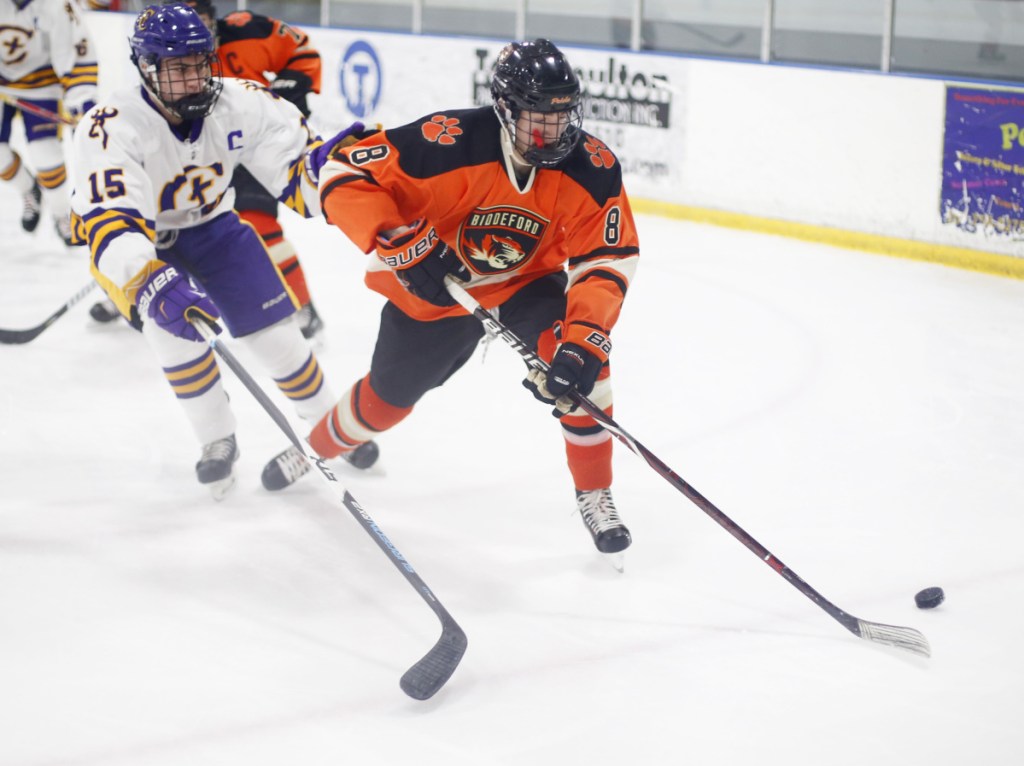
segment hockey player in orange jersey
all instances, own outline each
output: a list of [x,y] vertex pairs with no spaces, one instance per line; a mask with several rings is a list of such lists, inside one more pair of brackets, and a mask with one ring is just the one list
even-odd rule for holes
[[[370,256],[366,284],[387,298],[370,369],[313,429],[308,443],[327,459],[348,453],[403,420],[426,391],[441,385],[469,359],[484,332],[478,320],[456,305],[445,287],[445,276],[457,277],[486,309],[500,308],[500,319],[551,363],[548,374],[533,370],[524,383],[540,399],[553,405],[560,420],[579,510],[599,552],[615,554],[630,546],[631,538],[612,501],[612,438],[588,415],[574,410],[568,392],[578,390],[611,414],[612,400],[608,362],[610,339],[639,256],[638,239],[616,156],[603,142],[581,130],[580,83],[563,54],[547,40],[511,43],[500,52],[492,76],[493,107],[438,112],[401,127],[378,132],[332,155],[319,178],[324,215]],[[266,466],[263,480],[268,489],[281,489],[309,469],[293,447]]]
[[[279,20],[247,12],[233,12],[223,19],[216,19],[216,10],[210,0],[185,0],[196,11],[215,39],[222,76],[253,80],[269,87],[276,94],[296,105],[305,117],[309,116],[308,93],[319,93],[321,82],[321,58],[305,33]],[[236,169],[232,184],[236,193],[235,208],[241,218],[256,229],[299,303],[298,321],[304,337],[311,338],[322,329],[323,323],[311,300],[304,272],[293,244],[285,238],[279,221],[277,200],[257,182],[243,165]],[[92,315],[99,321],[118,318],[116,309],[108,306],[107,311],[95,306]],[[268,72],[277,75],[271,82],[266,76]]]

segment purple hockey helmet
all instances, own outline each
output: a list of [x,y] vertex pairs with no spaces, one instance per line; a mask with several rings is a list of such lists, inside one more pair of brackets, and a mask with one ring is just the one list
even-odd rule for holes
[[[135,21],[129,42],[131,50],[131,59],[138,69],[149,92],[172,115],[184,120],[196,119],[209,115],[223,88],[216,59],[214,38],[194,9],[184,2],[166,5],[150,5],[141,12]],[[182,76],[202,79],[202,87],[197,93],[180,88],[161,86],[159,74],[166,60],[200,56],[182,68]]]
[[216,40],[218,34],[217,27],[217,11],[211,0],[162,0],[162,5],[171,5],[179,3],[183,3],[194,9],[214,36]]

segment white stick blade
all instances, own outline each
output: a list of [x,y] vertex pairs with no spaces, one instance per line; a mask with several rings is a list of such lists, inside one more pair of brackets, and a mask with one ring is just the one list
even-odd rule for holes
[[925,657],[931,657],[930,645],[924,635],[919,631],[913,628],[889,625],[858,620],[859,636],[867,640],[906,650]]

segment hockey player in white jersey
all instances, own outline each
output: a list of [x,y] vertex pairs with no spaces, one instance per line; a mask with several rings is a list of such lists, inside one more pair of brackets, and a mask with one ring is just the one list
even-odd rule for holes
[[[98,68],[95,51],[85,28],[77,0],[0,0],[0,95],[3,101],[0,122],[0,180],[11,183],[23,197],[22,227],[29,232],[36,230],[41,214],[41,201],[45,199],[59,234],[66,244],[71,244],[67,174],[61,142],[62,126],[51,115],[60,115],[61,104],[66,115],[73,121],[95,103],[97,96]],[[22,116],[28,159],[35,171],[35,176],[9,144],[14,118],[19,112]]]
[[131,58],[141,76],[142,86],[116,92],[85,115],[74,132],[74,206],[76,229],[89,243],[94,275],[123,314],[141,327],[203,448],[196,475],[219,498],[233,484],[232,465],[237,458],[236,427],[214,355],[185,316],[192,308],[213,319],[221,318],[232,335],[243,340],[302,418],[315,423],[336,401],[315,356],[294,319],[297,304],[257,233],[234,213],[233,171],[240,162],[282,202],[305,216],[318,215],[317,174],[330,149],[350,133],[346,130],[324,143],[311,133],[297,108],[254,82],[219,78],[212,36],[193,9],[183,4],[147,7],[136,19],[130,40]]

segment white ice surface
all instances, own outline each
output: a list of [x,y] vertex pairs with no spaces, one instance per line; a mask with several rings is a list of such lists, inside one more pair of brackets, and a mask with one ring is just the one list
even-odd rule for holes
[[[29,345],[0,347],[0,764],[7,766],[155,766],[641,764],[798,766],[1024,764],[1024,554],[1024,282],[641,215],[642,261],[615,336],[616,417],[625,428],[827,598],[859,618],[919,628],[933,644],[930,661],[859,640],[764,564],[635,456],[617,446],[615,496],[635,539],[621,576],[600,559],[575,513],[557,422],[519,386],[523,366],[499,340],[381,440],[381,464],[364,475],[342,467],[338,475],[467,631],[470,649],[449,684],[427,703],[404,697],[397,680],[439,637],[436,617],[325,487],[311,478],[276,496],[260,489],[259,470],[286,440],[225,367],[224,376],[240,421],[239,486],[220,504],[193,480],[198,447],[140,337],[125,327],[92,324],[84,301]],[[367,369],[381,301],[361,283],[362,259],[339,232],[285,214],[328,331],[320,358],[338,394]],[[0,264],[0,327],[36,325],[88,280],[85,253],[64,251],[45,220],[35,238],[20,232],[17,201],[5,189]],[[933,612],[916,609],[913,594],[932,584],[946,588],[947,602]]]

